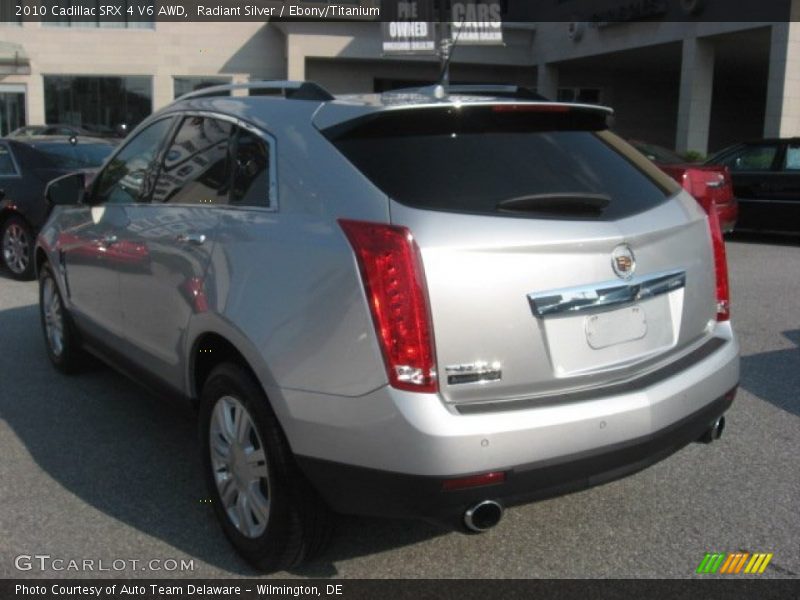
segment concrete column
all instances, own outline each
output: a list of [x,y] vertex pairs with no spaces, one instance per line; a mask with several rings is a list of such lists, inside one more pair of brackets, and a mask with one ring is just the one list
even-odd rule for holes
[[305,68],[306,55],[304,51],[302,36],[294,34],[286,34],[287,74],[288,80],[302,81],[306,79]]
[[537,92],[540,94],[553,101],[557,100],[558,82],[558,68],[552,64],[544,63],[540,63],[537,68]]
[[714,50],[712,41],[696,38],[688,38],[683,41],[676,143],[676,150],[681,153],[691,150],[705,155],[708,150],[708,143],[713,86],[714,64]]
[[37,74],[29,77],[26,86],[26,124],[46,124],[44,89],[44,81],[42,76]]
[[153,112],[174,101],[174,81],[172,76],[165,70],[159,70],[152,80],[153,104]]
[[785,137],[800,136],[800,22],[783,22],[772,25],[769,68],[764,128],[764,137]]

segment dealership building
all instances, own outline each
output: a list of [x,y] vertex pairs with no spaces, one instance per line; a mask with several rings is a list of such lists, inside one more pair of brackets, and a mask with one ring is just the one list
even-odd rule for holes
[[[0,133],[5,134],[23,124],[68,123],[108,132],[121,123],[134,124],[183,93],[215,83],[268,79],[313,79],[335,93],[368,92],[432,83],[441,72],[436,56],[384,55],[381,22],[237,22],[233,23],[189,22],[19,22],[11,15],[0,15],[5,20],[0,26]],[[513,83],[529,87],[550,98],[605,104],[616,109],[613,128],[623,135],[678,149],[709,153],[741,139],[800,135],[800,22],[679,22],[655,18],[644,21],[606,23],[580,22],[503,22],[503,46],[456,46],[449,76],[453,83]]]

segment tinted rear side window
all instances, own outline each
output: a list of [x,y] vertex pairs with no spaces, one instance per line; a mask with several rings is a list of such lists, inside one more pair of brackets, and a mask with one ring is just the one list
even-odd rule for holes
[[596,114],[541,113],[477,107],[437,109],[404,110],[380,113],[360,122],[327,130],[325,134],[352,163],[391,198],[416,208],[492,215],[610,220],[625,217],[651,208],[664,201],[678,189],[659,175],[653,175],[654,166],[643,158],[639,161],[628,145],[605,130],[605,118]]
[[168,202],[174,204],[227,204],[231,178],[230,157],[230,143],[233,127],[231,123],[213,118],[197,116],[185,117],[176,135],[166,154],[164,164],[156,182],[152,198],[152,202]]
[[772,168],[778,153],[778,144],[752,144],[743,147],[723,158],[720,162],[734,171],[770,171]]

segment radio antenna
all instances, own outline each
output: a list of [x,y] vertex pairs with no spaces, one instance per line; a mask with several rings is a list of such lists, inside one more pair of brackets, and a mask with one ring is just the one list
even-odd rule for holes
[[[442,35],[440,51],[442,61],[442,65],[437,86],[441,86],[444,95],[447,95],[450,81],[450,76],[449,69],[451,60],[465,22],[465,19],[462,18],[455,36],[452,40]],[[452,31],[452,26],[449,26],[451,33]]]

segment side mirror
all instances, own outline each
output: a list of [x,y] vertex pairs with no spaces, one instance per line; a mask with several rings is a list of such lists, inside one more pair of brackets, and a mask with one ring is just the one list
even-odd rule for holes
[[74,205],[82,203],[85,195],[86,177],[85,172],[75,172],[57,178],[51,181],[47,186],[45,192],[45,197],[47,204],[51,207],[62,205]]
[[116,126],[115,131],[116,135],[121,138],[125,138],[129,132],[129,128],[127,123],[121,123]]
[[0,200],[2,200],[5,196],[6,194],[4,189],[0,189]]

